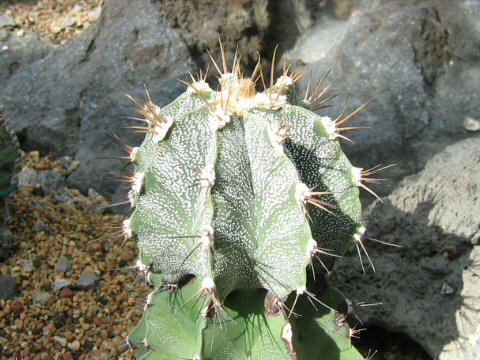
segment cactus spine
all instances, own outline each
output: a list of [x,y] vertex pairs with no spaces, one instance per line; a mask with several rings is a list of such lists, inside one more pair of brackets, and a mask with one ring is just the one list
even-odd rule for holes
[[[159,109],[149,97],[145,100],[133,99],[142,125],[133,128],[147,133],[141,146],[128,148],[135,171],[128,180],[132,186],[128,196],[134,212],[123,224],[124,238],[135,238],[140,251],[137,269],[144,272],[146,281],[154,287],[146,300],[143,318],[127,339],[139,359],[363,359],[349,342],[353,331],[346,323],[345,300],[341,293],[327,284],[326,277],[336,256],[341,256],[352,243],[361,248],[365,229],[362,223],[359,190],[366,172],[352,166],[342,151],[339,141],[345,128],[340,127],[355,114],[334,120],[312,112],[321,106],[323,93],[321,87],[309,90],[302,100],[295,92],[295,83],[298,77],[285,67],[282,76],[275,81],[273,66],[270,84],[266,84],[259,64],[251,77],[245,78],[236,58],[230,70],[222,49],[223,69],[214,62],[219,74],[219,90],[214,92],[202,75],[186,83],[188,89],[169,105]],[[256,92],[256,84],[260,78],[263,83],[263,92]]]

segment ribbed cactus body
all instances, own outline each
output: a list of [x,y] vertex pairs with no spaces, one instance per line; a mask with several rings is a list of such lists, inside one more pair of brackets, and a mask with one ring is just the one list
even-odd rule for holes
[[189,83],[187,91],[169,105],[160,109],[150,101],[137,101],[147,134],[141,146],[132,149],[129,155],[136,168],[130,179],[132,189],[129,196],[134,212],[123,224],[125,236],[135,238],[140,251],[137,268],[145,273],[154,290],[147,298],[143,319],[128,339],[141,359],[316,359],[323,353],[326,359],[362,359],[350,343],[349,329],[339,308],[344,299],[339,292],[326,285],[324,268],[331,268],[333,257],[326,254],[341,256],[363,231],[359,193],[360,169],[353,167],[341,149],[336,123],[309,110],[311,102],[297,97],[294,90],[294,77],[285,70],[283,76],[262,92],[255,92],[254,78],[243,78],[237,65],[232,72],[222,71],[219,91],[213,91],[203,79]]

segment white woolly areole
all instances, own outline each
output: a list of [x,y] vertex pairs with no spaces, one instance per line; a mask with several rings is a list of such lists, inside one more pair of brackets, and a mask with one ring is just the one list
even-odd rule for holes
[[144,338],[142,341],[142,342],[144,346],[144,347],[149,348],[149,344],[148,343],[147,338]]
[[283,143],[284,141],[287,137],[287,133],[286,129],[282,127],[278,124],[272,124],[272,123],[268,125],[267,132],[270,140],[274,148],[277,153],[283,153]]
[[254,101],[255,107],[267,108],[276,110],[286,105],[287,103],[287,99],[285,95],[280,95],[277,93],[267,93],[264,92],[255,94]]
[[314,239],[310,239],[308,242],[307,247],[307,255],[309,258],[314,256],[315,254],[315,252],[318,246],[318,244]]
[[329,117],[327,116],[323,117],[321,117],[320,120],[326,131],[328,135],[330,140],[337,138],[337,131],[335,122]]
[[363,226],[361,226],[357,228],[356,232],[353,236],[354,240],[358,242],[361,241],[362,238],[366,231],[366,228]]
[[129,157],[131,162],[135,162],[139,147],[132,147],[131,152],[130,150]]
[[199,355],[195,355],[192,359],[193,360],[201,360],[201,357]]
[[209,277],[207,277],[203,279],[202,284],[202,289],[207,291],[208,293],[212,293],[215,288],[216,288],[215,285],[213,278]]
[[303,286],[296,289],[296,291],[297,295],[301,295],[306,291],[306,287]]
[[144,183],[145,174],[141,172],[140,172],[133,174],[133,181],[132,188],[132,192],[136,193],[140,193]]
[[166,135],[173,123],[173,118],[169,116],[164,116],[161,118],[165,121],[157,123],[159,124],[154,126],[154,130],[152,140],[153,143],[157,144],[164,139]]
[[133,232],[131,228],[131,223],[130,219],[127,219],[123,221],[122,225],[122,229],[123,233],[127,238],[131,238],[133,236]]
[[204,318],[206,318],[208,316],[209,306],[204,306],[206,307],[202,308],[201,312],[201,316]]
[[133,191],[129,191],[128,196],[128,200],[130,204],[130,205],[132,209],[135,205],[136,198],[135,194],[136,195]]
[[148,305],[148,306],[152,304],[154,292],[150,293],[147,296],[146,301],[146,305]]
[[218,130],[223,128],[229,122],[231,117],[229,113],[223,110],[221,107],[217,106],[216,110],[212,112],[210,112],[209,116],[210,124],[213,130]]
[[198,93],[202,93],[211,92],[212,90],[207,82],[201,80],[193,83],[187,87],[187,93],[192,94]]
[[127,335],[124,341],[125,341],[126,346],[127,345],[129,349],[133,349],[132,344],[131,344],[129,339],[129,335]]
[[201,169],[199,182],[197,183],[201,186],[210,188],[214,186],[215,180],[215,176],[214,165],[210,164],[205,167],[205,168]]
[[148,270],[148,267],[144,264],[142,262],[139,258],[136,262],[135,268],[136,267],[138,271],[144,272]]
[[207,248],[211,246],[213,242],[213,237],[214,229],[209,225],[204,225],[200,230],[200,237],[198,242],[204,247]]
[[295,194],[295,198],[300,202],[303,204],[307,202],[308,199],[312,196],[311,193],[311,192],[307,185],[303,183],[299,183],[297,184],[296,185]]
[[289,323],[283,327],[281,336],[284,341],[288,343],[291,343],[293,334],[291,324]]
[[362,182],[362,174],[361,174],[363,169],[362,168],[352,167],[351,171],[352,177],[352,182],[354,186],[360,186]]
[[279,87],[282,86],[286,86],[288,87],[293,85],[294,83],[293,79],[292,78],[288,76],[283,76],[282,74],[277,80],[275,85]]

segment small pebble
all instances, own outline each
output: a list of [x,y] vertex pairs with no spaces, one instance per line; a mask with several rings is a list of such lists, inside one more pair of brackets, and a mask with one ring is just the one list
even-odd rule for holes
[[78,340],[74,340],[74,341],[69,344],[68,343],[68,348],[74,352],[77,352],[80,348],[80,342]]
[[35,232],[40,232],[45,230],[46,229],[46,225],[45,224],[42,220],[38,219],[32,227],[32,231]]
[[55,266],[55,270],[53,270],[57,273],[60,273],[68,271],[70,268],[70,261],[68,260],[69,259],[63,256],[58,259],[56,264]]
[[97,285],[98,281],[98,277],[96,273],[92,272],[84,272],[78,280],[76,284],[76,286],[80,289],[86,289],[91,288]]
[[13,300],[10,304],[10,308],[9,306],[10,311],[11,311],[18,314],[19,313],[23,310],[23,306],[21,301],[17,299],[18,300]]
[[64,288],[71,286],[71,281],[67,279],[59,278],[61,279],[55,279],[54,285],[53,288],[54,291],[58,291]]
[[74,293],[70,288],[66,287],[62,289],[61,290],[59,294],[60,298],[69,298],[73,297]]
[[463,124],[464,128],[468,131],[472,132],[476,132],[480,131],[480,121],[468,116],[464,118]]
[[61,346],[65,347],[67,344],[67,342],[65,338],[55,335],[53,338],[55,342],[59,343]]

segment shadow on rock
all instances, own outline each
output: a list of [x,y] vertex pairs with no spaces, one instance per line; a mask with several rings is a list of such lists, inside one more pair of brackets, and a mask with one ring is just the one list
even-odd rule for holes
[[380,326],[390,331],[404,333],[417,341],[434,359],[478,359],[476,353],[480,340],[480,249],[478,245],[480,237],[480,199],[479,195],[480,173],[480,139],[469,139],[451,146],[428,162],[424,170],[418,174],[406,178],[396,190],[381,203],[377,202],[368,208],[365,214],[369,230],[366,236],[387,242],[402,245],[401,249],[390,248],[366,239],[365,245],[377,271],[373,273],[369,271],[363,275],[356,251],[352,251],[348,259],[336,263],[334,285],[341,289],[355,302],[383,303],[379,306],[357,307],[357,315],[367,325]]

